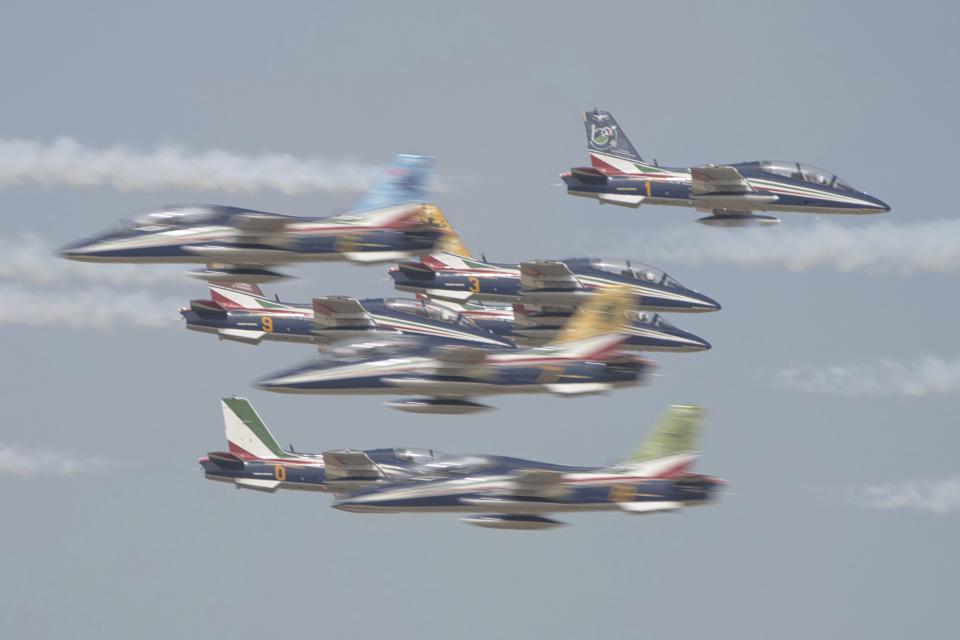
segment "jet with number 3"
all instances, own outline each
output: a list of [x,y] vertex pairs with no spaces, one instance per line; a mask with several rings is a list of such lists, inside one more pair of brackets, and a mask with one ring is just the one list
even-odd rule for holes
[[805,212],[819,214],[870,214],[890,211],[889,205],[879,199],[854,188],[831,172],[794,162],[764,161],[704,165],[687,168],[669,168],[645,161],[638,153],[610,112],[595,110],[583,114],[592,166],[574,168],[561,176],[569,194],[597,199],[601,203],[638,207],[642,204],[684,206],[712,214],[697,221],[714,226],[746,226],[778,223],[779,218],[753,213],[757,211],[786,212]]
[[487,302],[574,308],[605,286],[620,286],[631,292],[637,309],[660,312],[703,312],[720,310],[720,305],[710,297],[688,288],[661,270],[641,263],[615,259],[581,258],[530,261],[519,264],[500,264],[474,258],[438,208],[431,207],[428,213],[431,223],[447,232],[439,250],[414,261],[402,262],[389,271],[397,290],[425,295],[435,299]]

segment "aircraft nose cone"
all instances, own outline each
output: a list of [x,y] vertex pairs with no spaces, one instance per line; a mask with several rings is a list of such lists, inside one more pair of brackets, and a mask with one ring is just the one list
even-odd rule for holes
[[701,294],[699,295],[700,301],[699,310],[710,312],[722,310],[722,306],[718,302],[707,296]]
[[85,240],[69,243],[61,247],[56,253],[59,257],[74,260],[80,260],[86,253],[86,247],[90,244]]

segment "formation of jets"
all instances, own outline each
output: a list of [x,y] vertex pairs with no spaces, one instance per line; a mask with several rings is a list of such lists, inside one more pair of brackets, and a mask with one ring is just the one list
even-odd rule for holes
[[[258,378],[257,388],[280,393],[395,396],[386,405],[412,413],[458,415],[489,409],[477,397],[511,393],[544,393],[567,397],[602,393],[642,384],[656,366],[642,352],[695,352],[709,349],[711,343],[670,323],[662,314],[718,311],[720,304],[657,268],[635,260],[588,257],[496,263],[474,257],[438,207],[427,200],[431,158],[398,154],[385,176],[346,214],[307,218],[211,204],[163,206],[117,228],[62,248],[62,257],[87,262],[190,263],[204,266],[189,274],[208,282],[209,298],[192,299],[180,311],[187,329],[250,345],[276,341],[307,344],[316,355],[308,361]],[[450,455],[427,449],[334,450],[312,455],[281,448],[246,399],[224,398],[222,405],[229,451],[211,452],[199,460],[207,478],[255,490],[301,489],[333,493],[338,510],[363,513],[445,511],[464,513],[467,524],[500,529],[544,529],[563,524],[548,517],[555,512],[608,510],[639,514],[672,511],[711,500],[722,481],[691,472],[702,409],[693,405],[673,406],[637,453],[624,462],[604,467],[573,467],[491,455]],[[643,160],[608,111],[583,113],[592,165],[562,174],[568,193],[634,208],[644,203],[684,206],[711,213],[698,221],[718,227],[779,222],[757,211],[865,214],[890,210],[883,201],[854,189],[833,174],[798,163],[754,162],[669,169]],[[359,298],[327,292],[305,303],[266,297],[259,285],[289,277],[275,270],[281,264],[331,260],[385,265],[395,288],[410,297]]]

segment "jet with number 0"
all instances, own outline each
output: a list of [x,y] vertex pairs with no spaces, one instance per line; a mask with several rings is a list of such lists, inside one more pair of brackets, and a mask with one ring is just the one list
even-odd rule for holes
[[304,453],[282,448],[261,419],[249,401],[243,398],[229,397],[221,401],[228,451],[210,452],[198,461],[208,479],[233,484],[237,487],[273,493],[279,489],[311,490],[344,494],[418,475],[436,476],[455,468],[462,457],[444,454],[431,449],[397,448],[365,450],[331,450],[318,454]]
[[639,384],[652,364],[623,349],[628,336],[623,330],[626,315],[632,302],[632,296],[621,288],[610,288],[602,291],[580,307],[560,334],[545,346],[516,350],[496,350],[450,345],[437,346],[422,339],[403,337],[390,340],[369,340],[335,346],[319,358],[293,368],[272,374],[258,381],[259,388],[283,393],[330,394],[413,394],[426,396],[387,404],[393,408],[417,413],[462,414],[489,408],[469,399],[473,396],[510,393],[547,392],[563,396],[593,394]]
[[189,306],[180,310],[188,329],[217,335],[220,339],[258,345],[262,340],[310,343],[323,346],[340,340],[401,335],[419,336],[432,343],[511,349],[516,346],[510,339],[477,325],[466,316],[446,307],[426,300],[390,298],[359,299],[343,296],[316,297],[308,304],[286,302],[266,297],[257,285],[245,283],[210,284],[210,298],[191,300]]
[[612,115],[606,111],[583,112],[591,166],[574,168],[561,176],[569,194],[597,199],[601,203],[635,207],[646,204],[684,206],[712,214],[697,221],[714,226],[745,226],[778,223],[778,218],[754,213],[758,211],[785,212],[804,212],[820,214],[870,214],[890,211],[889,205],[879,199],[854,188],[831,172],[790,161],[757,161],[726,164],[711,164],[687,168],[669,168],[645,161],[638,153]]
[[699,312],[720,310],[720,305],[709,297],[686,287],[659,269],[627,260],[584,258],[530,261],[519,264],[497,264],[474,259],[438,208],[431,207],[427,215],[434,225],[445,230],[447,235],[441,246],[441,250],[422,257],[417,261],[402,262],[389,271],[397,290],[427,295],[434,299],[504,303],[574,308],[605,286],[621,286],[629,290],[638,309],[661,312]]
[[703,410],[698,406],[674,405],[635,455],[625,462],[605,467],[574,467],[493,456],[481,457],[474,469],[464,468],[457,477],[422,479],[412,478],[360,491],[335,503],[336,509],[361,513],[380,513],[467,512],[464,523],[487,528],[529,530],[552,528],[564,524],[547,516],[561,512],[613,511],[631,514],[648,514],[679,511],[687,507],[710,502],[723,481],[690,471],[698,456],[696,442]]
[[218,268],[191,274],[209,281],[262,283],[287,277],[268,267],[298,262],[339,260],[363,264],[393,262],[429,253],[434,250],[443,233],[425,218],[424,198],[432,160],[426,156],[398,155],[387,173],[351,212],[327,218],[307,218],[218,205],[179,205],[162,207],[108,232],[62,247],[60,255],[71,260],[91,262],[142,263],[217,263]]

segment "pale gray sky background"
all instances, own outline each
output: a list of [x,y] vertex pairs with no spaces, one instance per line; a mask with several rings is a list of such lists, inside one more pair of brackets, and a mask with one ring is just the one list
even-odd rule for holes
[[[163,143],[254,156],[270,152],[379,165],[401,151],[434,153],[445,191],[436,198],[472,249],[498,260],[607,253],[655,263],[725,305],[720,313],[672,319],[716,345],[711,353],[661,356],[662,375],[649,386],[598,399],[494,398],[497,412],[456,419],[411,416],[387,410],[376,399],[288,397],[251,390],[251,380],[308,355],[302,346],[225,344],[181,329],[176,305],[205,293],[202,284],[160,275],[154,284],[106,280],[111,265],[66,270],[47,250],[159,203],[209,201],[307,216],[347,206],[356,193],[232,193],[176,187],[133,190],[2,179],[17,172],[18,157],[0,157],[0,205],[5,225],[0,263],[0,390],[5,419],[0,427],[0,618],[3,637],[140,638],[289,636],[436,638],[532,637],[897,638],[954,636],[960,520],[957,312],[960,233],[954,208],[959,9],[941,2],[453,3],[165,2],[162,9],[127,2],[5,3],[0,24],[0,139],[48,143],[62,135],[97,150],[120,144],[146,154]],[[573,515],[562,530],[533,534],[488,531],[463,525],[452,515],[359,515],[330,510],[325,495],[245,493],[203,480],[194,460],[223,443],[219,396],[247,394],[279,438],[304,450],[405,445],[461,452],[493,452],[574,464],[599,464],[627,455],[668,403],[693,401],[710,407],[700,469],[732,482],[719,504],[673,516]],[[569,197],[556,185],[559,171],[587,162],[579,111],[596,106],[613,111],[641,153],[671,165],[782,157],[823,166],[893,205],[883,218],[828,220],[792,214],[763,238],[698,227],[694,211],[661,208],[619,209]],[[290,300],[330,294],[389,295],[383,269],[335,265],[298,267],[299,279],[275,288]],[[710,260],[657,248],[687,236]],[[124,314],[111,331],[95,328],[111,312]],[[781,256],[803,251],[809,259],[791,267]],[[868,264],[843,262],[852,251]]]

